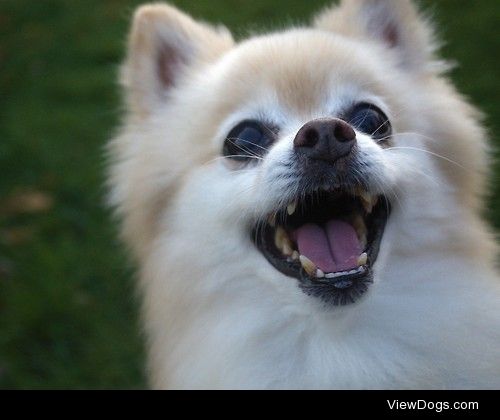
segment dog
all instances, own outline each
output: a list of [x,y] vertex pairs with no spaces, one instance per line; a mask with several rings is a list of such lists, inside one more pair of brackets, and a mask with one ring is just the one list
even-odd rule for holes
[[489,148],[480,113],[461,96],[446,77],[449,65],[437,56],[438,43],[431,23],[410,0],[345,0],[320,12],[310,24],[235,41],[227,28],[200,22],[168,4],[141,5],[135,12],[121,75],[126,109],[122,127],[109,144],[109,200],[121,221],[122,235],[137,264],[151,388],[168,389],[443,389],[499,388],[500,384],[500,281],[495,265],[497,250],[494,233],[481,218],[489,167]]

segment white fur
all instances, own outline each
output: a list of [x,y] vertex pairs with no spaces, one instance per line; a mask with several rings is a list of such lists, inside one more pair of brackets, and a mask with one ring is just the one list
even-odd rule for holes
[[[394,19],[411,19],[416,36],[406,33],[395,50],[375,40],[346,32],[336,23],[341,12],[353,20],[357,6],[375,7],[379,17],[380,7],[397,7],[392,0],[349,1],[321,15],[319,29],[299,29],[253,38],[233,47],[228,41],[204,62],[197,62],[172,86],[165,86],[169,97],[150,109],[143,104],[148,98],[130,87],[130,103],[142,104],[139,111],[131,109],[121,134],[112,142],[111,199],[124,221],[124,236],[139,261],[144,323],[148,339],[150,384],[156,388],[494,388],[500,387],[500,281],[493,265],[497,248],[479,215],[481,190],[486,166],[486,143],[473,111],[438,72],[429,28],[417,18],[409,2],[403,0]],[[257,220],[294,197],[296,181],[293,170],[282,165],[291,159],[293,136],[304,123],[314,118],[337,113],[345,103],[370,99],[389,114],[396,133],[393,148],[382,149],[368,137],[358,132],[360,158],[371,165],[363,174],[375,190],[389,196],[393,206],[375,267],[375,281],[363,299],[349,306],[329,307],[300,291],[296,281],[275,270],[251,242],[249,230]],[[219,154],[226,134],[240,120],[257,117],[268,118],[281,125],[280,137],[261,162],[238,169]],[[135,17],[161,20],[166,16],[173,32],[180,25],[196,25],[195,21],[186,21],[175,8],[149,5]],[[293,176],[286,183],[278,176],[287,171]],[[175,36],[175,46],[187,43]],[[425,51],[412,48],[426,42]]]

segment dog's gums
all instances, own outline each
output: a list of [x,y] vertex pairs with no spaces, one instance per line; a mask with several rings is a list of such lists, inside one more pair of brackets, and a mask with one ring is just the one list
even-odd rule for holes
[[355,302],[367,289],[373,278],[373,265],[377,259],[380,243],[390,211],[389,202],[385,196],[372,195],[359,187],[354,190],[346,190],[316,191],[290,203],[287,207],[270,214],[266,220],[258,223],[252,231],[252,237],[258,248],[272,265],[284,274],[297,279],[302,290],[307,294],[321,298],[325,302],[336,305],[345,305]]

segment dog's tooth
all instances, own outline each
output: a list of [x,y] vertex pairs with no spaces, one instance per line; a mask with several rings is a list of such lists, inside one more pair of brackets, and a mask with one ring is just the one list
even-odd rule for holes
[[365,198],[362,198],[361,201],[365,210],[368,214],[372,212],[373,206],[371,200],[369,201],[365,200]]
[[363,252],[358,258],[357,262],[358,266],[361,266],[366,264],[367,262],[367,253],[365,252]]
[[371,200],[371,196],[369,192],[364,189],[360,187],[357,190],[357,194],[364,200],[370,202]]
[[300,254],[299,255],[298,251],[295,250],[293,251],[291,256],[292,260],[299,260]]
[[271,227],[275,227],[276,225],[276,213],[272,213],[274,214],[269,215],[268,220],[268,222]]
[[373,209],[373,207],[377,204],[378,200],[378,196],[370,196],[370,200],[363,203],[366,211],[368,212],[366,213],[371,213]]
[[359,187],[356,191],[361,200],[361,202],[364,208],[367,213],[371,213],[372,210],[377,201],[378,198],[376,196],[372,196],[369,192]]
[[341,272],[331,272],[333,273],[329,273],[325,274],[325,277],[328,278],[333,278],[338,277],[344,274]]
[[304,255],[300,255],[299,258],[301,264],[304,269],[310,276],[314,276],[316,273],[316,267],[314,263],[306,257]]
[[297,206],[297,201],[295,201],[289,204],[288,203],[287,209],[287,213],[288,215],[292,215],[295,211]]
[[278,226],[275,230],[275,238],[274,236],[275,243],[276,249],[277,247],[280,251],[282,249],[284,241],[286,234],[285,230],[282,227]]
[[281,249],[282,253],[287,256],[291,256],[292,255],[294,250],[293,249],[287,241],[285,239],[285,241],[282,248]]
[[321,278],[325,277],[325,274],[321,269],[317,268],[316,271],[316,276],[317,278]]
[[282,227],[278,226],[275,230],[275,244],[276,248],[280,250],[283,254],[287,256],[291,256],[293,252],[293,244],[289,237],[287,233]]

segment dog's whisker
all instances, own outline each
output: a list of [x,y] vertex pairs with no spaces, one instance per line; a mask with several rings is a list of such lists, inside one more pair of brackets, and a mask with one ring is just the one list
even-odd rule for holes
[[267,152],[269,149],[265,147],[250,141],[241,138],[235,137],[229,137],[225,140],[227,140],[231,141],[236,147],[235,141],[241,141],[257,147]]
[[459,167],[464,170],[468,171],[472,171],[472,169],[464,166],[458,162],[455,161],[447,157],[431,151],[424,149],[415,147],[407,146],[393,146],[395,147],[390,147],[385,149],[386,151],[397,150],[403,150],[416,151],[429,154],[433,156],[444,160]]

